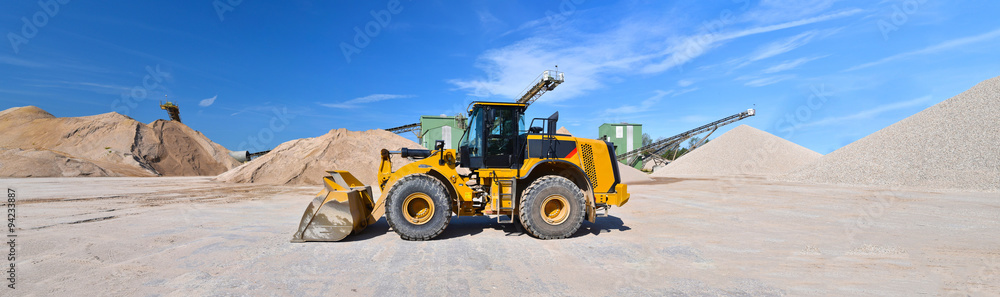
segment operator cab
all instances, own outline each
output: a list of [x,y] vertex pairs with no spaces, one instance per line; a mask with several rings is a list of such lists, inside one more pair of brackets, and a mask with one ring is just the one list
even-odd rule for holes
[[525,129],[524,114],[527,105],[517,103],[481,102],[473,102],[470,106],[470,115],[468,128],[463,135],[459,145],[460,166],[472,169],[487,168],[514,168],[520,165],[522,156],[519,152],[523,142],[519,136],[521,129]]

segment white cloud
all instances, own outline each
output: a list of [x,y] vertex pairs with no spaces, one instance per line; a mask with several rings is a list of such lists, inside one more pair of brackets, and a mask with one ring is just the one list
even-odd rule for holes
[[539,27],[547,21],[552,22],[548,16],[541,18],[529,21],[522,24],[517,28],[510,30],[500,34],[500,37],[506,36],[513,33],[534,28]]
[[505,47],[488,51],[480,56],[477,66],[486,72],[487,77],[475,79],[452,79],[448,81],[459,89],[468,91],[469,96],[480,97],[496,97],[513,100],[521,95],[523,90],[544,70],[553,69],[556,62],[561,66],[558,70],[566,72],[566,81],[553,91],[541,97],[540,101],[554,102],[579,95],[588,91],[601,87],[600,77],[610,72],[615,72],[619,69],[627,68],[628,59],[615,59],[612,53],[621,53],[622,49],[616,49],[613,41],[603,42],[595,41],[587,46],[565,47],[567,43],[555,39],[543,38],[529,38]]
[[724,40],[732,39],[751,35],[769,32],[812,24],[850,16],[863,12],[861,9],[851,9],[829,14],[826,14],[814,17],[772,25],[757,27],[737,32],[724,36]]
[[773,84],[790,79],[795,78],[795,75],[778,75],[780,76],[760,77],[744,76],[736,79],[739,80],[747,80],[747,82],[743,85],[753,87],[761,87]]
[[484,27],[488,27],[496,25],[503,25],[504,23],[487,10],[478,10],[477,13],[480,22]]
[[403,98],[407,98],[416,97],[413,95],[383,94],[373,94],[368,96],[360,97],[356,98],[339,103],[321,103],[320,105],[327,107],[334,108],[340,108],[344,109],[357,108],[361,104],[381,101],[393,99]]
[[816,30],[810,31],[765,45],[759,48],[744,61],[739,67],[747,65],[753,62],[776,56],[788,52],[805,45],[809,42],[817,35],[818,31]]
[[627,105],[615,108],[605,110],[605,114],[612,114],[617,115],[638,113],[647,111],[652,108],[664,97],[674,92],[672,91],[667,91],[655,90],[656,94],[653,96],[642,101],[639,106],[633,105]]
[[862,12],[860,8],[793,21],[771,25],[751,28],[722,34],[703,34],[689,37],[684,39],[683,41],[667,50],[668,57],[659,63],[646,66],[642,71],[649,73],[661,72],[686,63],[729,40],[806,25],[835,19],[850,16]]
[[5,64],[24,67],[33,68],[41,68],[46,67],[46,65],[15,57],[12,56],[0,55],[0,64]]
[[823,56],[809,57],[805,57],[793,60],[788,60],[763,70],[763,73],[769,73],[767,74],[790,70],[798,67],[808,62],[827,57],[828,55]]
[[214,96],[210,98],[204,99],[199,102],[199,106],[206,107],[212,105],[217,98],[217,95]]
[[836,125],[867,119],[873,118],[886,112],[908,108],[919,106],[922,106],[931,101],[932,97],[929,95],[911,100],[892,103],[879,106],[849,115],[837,117],[829,117],[813,122],[796,125],[794,129],[817,126],[823,126]]
[[805,16],[812,15],[829,9],[837,0],[761,0],[757,6],[745,16],[746,19],[764,23],[769,23],[782,22],[801,18]]
[[460,79],[452,79],[447,82],[475,97],[499,97],[513,100],[542,70],[551,69],[554,64],[561,65],[560,69],[566,73],[566,81],[557,89],[541,98],[541,102],[555,102],[580,95],[603,87],[604,82],[615,75],[632,75],[637,72],[650,73],[659,73],[684,64],[733,39],[846,17],[862,11],[856,9],[817,16],[790,22],[719,33],[701,33],[685,36],[662,32],[651,33],[650,28],[662,28],[661,20],[650,22],[630,20],[613,29],[602,33],[584,35],[571,31],[550,32],[522,40],[507,46],[486,51],[479,57],[476,66],[485,72],[485,77]]
[[843,71],[847,72],[862,69],[890,62],[921,55],[931,54],[966,46],[972,44],[989,40],[1000,37],[1000,29],[999,29],[979,35],[955,39],[914,51],[899,54],[884,58],[880,60],[855,66]]
[[699,90],[699,88],[697,87],[692,87],[694,88],[690,88],[686,89],[673,93],[671,97],[676,97],[683,94]]
[[694,82],[690,80],[686,80],[682,79],[677,82],[677,85],[680,87],[687,87],[693,84],[694,84]]

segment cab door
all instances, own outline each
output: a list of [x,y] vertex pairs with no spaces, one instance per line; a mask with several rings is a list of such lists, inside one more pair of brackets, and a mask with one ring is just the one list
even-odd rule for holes
[[485,147],[484,165],[488,168],[511,168],[514,163],[515,150],[518,137],[520,116],[516,106],[488,106],[484,117]]

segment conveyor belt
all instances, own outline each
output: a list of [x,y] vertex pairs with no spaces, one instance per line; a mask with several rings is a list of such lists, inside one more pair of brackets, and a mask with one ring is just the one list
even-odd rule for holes
[[644,152],[654,155],[665,149],[672,147],[683,142],[692,137],[706,132],[713,131],[718,128],[741,120],[755,115],[755,109],[748,109],[748,110],[704,125],[681,133],[655,142],[649,145],[621,154],[616,157],[620,160],[628,162],[633,167],[643,155]]
[[420,131],[421,127],[421,123],[412,123],[414,124],[410,124],[392,128],[384,129],[387,131],[392,132],[398,134],[406,132],[415,131]]
[[551,70],[546,70],[536,78],[536,82],[532,85],[526,88],[521,98],[517,100],[517,103],[522,103],[530,105],[546,92],[552,90],[564,81],[564,76],[562,72]]

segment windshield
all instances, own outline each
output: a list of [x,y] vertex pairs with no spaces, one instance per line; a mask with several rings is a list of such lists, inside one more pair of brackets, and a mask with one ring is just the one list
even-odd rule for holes
[[518,120],[519,124],[519,134],[524,134],[528,132],[527,122],[526,124],[525,120],[525,117],[523,113],[521,113]]
[[469,151],[470,157],[482,157],[481,142],[478,136],[482,135],[482,108],[476,106],[468,121],[468,128],[463,135],[459,145],[469,147]]

